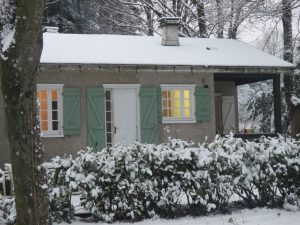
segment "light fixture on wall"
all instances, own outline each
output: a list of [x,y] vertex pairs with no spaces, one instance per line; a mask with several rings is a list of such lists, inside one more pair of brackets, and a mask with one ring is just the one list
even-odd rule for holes
[[208,88],[208,85],[204,83],[207,83],[205,82],[205,78],[202,78],[202,83],[204,88]]

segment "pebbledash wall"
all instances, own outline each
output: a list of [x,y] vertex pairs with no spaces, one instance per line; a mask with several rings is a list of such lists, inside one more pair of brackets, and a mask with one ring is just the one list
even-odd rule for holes
[[[211,111],[210,121],[198,123],[194,123],[160,124],[160,142],[166,140],[170,137],[175,138],[180,138],[189,141],[200,142],[204,140],[206,136],[211,140],[215,137],[215,123],[214,84],[214,77],[213,73],[209,73],[185,71],[172,71],[172,68],[168,71],[157,71],[153,70],[145,71],[138,71],[135,69],[127,69],[120,71],[114,68],[103,70],[86,69],[80,70],[69,67],[72,69],[63,69],[54,65],[53,67],[49,66],[41,67],[38,78],[38,84],[64,84],[64,87],[75,87],[80,88],[81,96],[81,100],[80,104],[81,110],[80,120],[81,124],[81,128],[80,135],[76,136],[67,136],[56,138],[50,137],[42,138],[45,150],[46,161],[56,155],[70,154],[75,155],[78,151],[86,148],[87,144],[87,104],[86,89],[89,87],[98,87],[104,84],[135,84],[148,85],[173,84],[193,84],[199,86],[208,85],[210,91],[211,101]],[[8,148],[7,139],[4,135],[4,127],[1,123],[4,123],[4,117],[2,99],[1,95],[0,107],[0,124],[1,155],[0,166],[9,159],[8,154]],[[167,125],[168,129],[165,129]]]

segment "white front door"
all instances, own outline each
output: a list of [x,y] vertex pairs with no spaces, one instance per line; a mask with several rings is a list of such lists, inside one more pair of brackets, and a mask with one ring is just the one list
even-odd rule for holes
[[133,143],[138,140],[138,116],[137,111],[138,107],[137,102],[137,88],[112,88],[113,106],[113,119],[114,129],[113,134],[114,138],[113,144],[119,144],[128,145]]

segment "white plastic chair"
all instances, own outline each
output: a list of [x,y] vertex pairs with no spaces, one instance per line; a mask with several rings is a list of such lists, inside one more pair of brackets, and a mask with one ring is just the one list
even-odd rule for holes
[[5,172],[0,169],[0,177],[1,175],[0,180],[0,185],[2,185],[3,195],[4,197],[6,195],[6,191],[5,178]]
[[11,190],[10,191],[11,195],[13,195],[14,187],[13,180],[12,165],[9,163],[5,163],[4,166],[5,180],[10,182],[10,186]]

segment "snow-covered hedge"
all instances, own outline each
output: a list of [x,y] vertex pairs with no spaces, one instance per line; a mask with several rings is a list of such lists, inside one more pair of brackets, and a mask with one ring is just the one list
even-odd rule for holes
[[9,198],[1,197],[0,195],[0,224],[11,225],[15,224],[16,219],[16,215],[15,204],[14,198]]
[[48,174],[48,191],[50,203],[52,221],[61,223],[59,222],[65,221],[70,223],[74,217],[74,208],[71,203],[71,198],[72,190],[66,182],[65,175],[66,177],[66,171],[71,167],[73,159],[69,158],[65,158],[55,157],[52,161],[50,168],[49,169],[49,165],[43,165],[47,168]]
[[282,206],[286,197],[291,194],[295,194],[296,196],[300,197],[300,148],[300,143],[294,139],[281,137],[277,138],[267,138],[263,137],[257,142],[247,142],[244,144],[245,152],[243,156],[244,172],[243,170],[241,178],[237,183],[238,187],[236,193],[240,195],[250,206]]
[[[204,143],[196,147],[191,144],[181,140],[171,140],[166,143],[158,145],[141,144],[137,143],[128,147],[116,146],[94,153],[92,149],[80,152],[76,159],[55,157],[54,162],[58,168],[63,168],[64,174],[60,177],[64,177],[69,190],[75,189],[79,187],[85,191],[81,198],[82,205],[91,212],[95,220],[103,220],[109,222],[115,220],[136,220],[153,217],[157,215],[165,217],[174,217],[181,210],[191,210],[198,213],[206,213],[212,211],[227,211],[230,198],[234,195],[240,196],[248,206],[283,206],[286,196],[293,194],[296,198],[300,198],[300,175],[299,171],[300,165],[300,143],[294,139],[281,137],[277,138],[262,138],[254,142],[244,141],[231,136],[225,137],[217,136],[213,143]],[[186,198],[186,202],[181,200]]]

